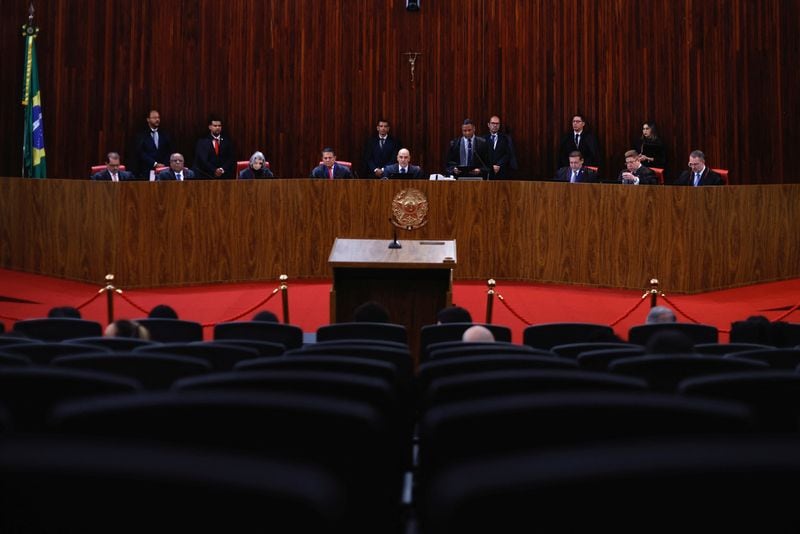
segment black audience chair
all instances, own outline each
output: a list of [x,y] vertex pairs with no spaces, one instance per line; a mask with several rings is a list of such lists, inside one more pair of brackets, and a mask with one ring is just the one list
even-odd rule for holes
[[40,343],[41,341],[39,340],[23,337],[2,336],[0,339],[0,350],[3,350],[4,347],[10,345],[14,345],[34,343]]
[[328,470],[344,481],[347,499],[346,519],[358,525],[349,531],[389,532],[399,524],[398,503],[402,486],[402,465],[398,461],[392,433],[378,412],[368,404],[306,394],[203,391],[147,392],[132,396],[60,404],[53,412],[53,423],[58,430],[68,435],[88,435],[119,438],[129,442],[142,441],[187,446],[200,450],[228,452],[243,456],[268,458],[291,463],[312,464]]
[[430,382],[424,396],[422,410],[445,403],[473,400],[492,397],[552,392],[624,391],[643,391],[647,389],[647,383],[640,379],[604,373],[574,370],[555,370],[551,369],[541,370],[514,369],[482,372],[440,377]]
[[464,331],[473,326],[478,325],[483,326],[490,330],[494,336],[495,341],[511,343],[512,339],[510,328],[505,326],[492,324],[478,323],[447,323],[443,324],[426,325],[421,328],[420,336],[421,362],[428,358],[428,348],[431,344],[452,341],[461,341]]
[[553,346],[551,350],[559,356],[568,358],[577,359],[580,354],[585,352],[601,350],[616,350],[639,349],[644,349],[644,347],[628,343],[606,342],[586,342],[582,343],[572,343]]
[[753,343],[701,343],[694,345],[694,351],[699,354],[708,355],[715,355],[722,356],[726,354],[730,354],[753,350],[776,348],[771,346]]
[[317,330],[317,342],[322,342],[338,340],[363,339],[367,340],[390,341],[398,343],[407,344],[408,340],[408,335],[404,326],[390,323],[351,322],[347,323],[338,323],[321,326]]
[[738,352],[724,357],[726,358],[735,357],[739,359],[745,359],[767,363],[771,369],[794,370],[800,365],[800,349],[782,348],[768,348]]
[[437,360],[430,360],[419,365],[416,381],[418,393],[418,398],[422,398],[431,382],[441,377],[458,376],[474,373],[483,373],[491,371],[531,370],[542,369],[565,370],[573,370],[577,369],[575,362],[567,359],[529,355],[513,354],[515,355],[500,355],[470,356]]
[[684,395],[696,397],[715,398],[736,401],[745,403],[754,410],[761,430],[772,432],[797,432],[800,428],[800,375],[794,372],[781,370],[727,373],[691,378],[681,381],[678,386],[678,392]]
[[610,363],[620,359],[645,355],[646,351],[643,347],[635,348],[636,346],[631,345],[632,348],[622,349],[602,350],[598,350],[583,352],[578,355],[577,360],[578,365],[581,369],[597,371],[607,371]]
[[85,345],[92,345],[106,348],[112,351],[130,351],[139,347],[148,346],[159,345],[159,342],[135,338],[121,337],[87,337],[70,340],[70,343],[79,343]]
[[474,342],[450,341],[431,344],[427,348],[428,360],[439,360],[448,358],[474,355],[497,354],[504,354],[511,355],[513,354],[547,356],[554,357],[556,356],[553,352],[536,349],[525,345],[521,345],[507,342]]
[[522,451],[514,454],[498,454],[460,464],[437,477],[425,499],[419,505],[423,533],[466,534],[492,532],[659,532],[794,532],[798,525],[794,493],[785,489],[795,487],[800,483],[800,440],[796,437],[725,436],[721,437],[690,437],[596,445],[543,452]]
[[646,346],[649,340],[654,334],[665,331],[676,331],[685,335],[696,344],[718,343],[718,329],[714,326],[690,323],[659,323],[657,324],[647,324],[634,326],[629,329],[629,342],[632,343]]
[[217,324],[214,328],[214,340],[237,339],[249,339],[273,342],[282,344],[288,349],[300,348],[303,344],[303,332],[301,328],[291,325],[259,321],[242,321]]
[[142,318],[135,321],[147,329],[150,334],[150,340],[164,343],[183,342],[202,341],[203,337],[202,325],[197,322],[176,319],[156,318]]
[[589,323],[545,323],[526,327],[523,332],[523,344],[540,349],[551,350],[554,346],[575,343],[600,342],[619,342],[611,326]]
[[398,389],[398,372],[395,365],[386,361],[344,356],[324,355],[320,356],[310,355],[306,356],[298,355],[293,355],[289,357],[267,357],[241,361],[234,366],[234,370],[239,371],[299,370],[316,371],[326,371],[341,372],[382,379]]
[[108,354],[87,354],[64,356],[57,358],[51,364],[55,366],[76,369],[94,370],[132,378],[138,380],[145,389],[152,390],[169,388],[177,379],[211,372],[211,365],[203,359],[177,355],[130,352]]
[[341,480],[325,469],[306,463],[252,457],[151,444],[140,446],[136,443],[103,441],[50,436],[45,437],[13,437],[0,441],[0,527],[3,532],[110,532],[130,534],[153,531],[170,532],[228,532],[279,531],[290,525],[299,532],[346,532],[352,527],[343,522],[346,508],[346,488]]
[[2,353],[14,354],[24,356],[28,358],[35,364],[43,365],[48,364],[54,359],[61,356],[74,354],[93,353],[111,353],[110,349],[94,345],[65,342],[43,342],[39,343],[26,343],[18,345],[6,346],[2,348]]
[[223,339],[218,341],[227,345],[233,345],[256,350],[259,357],[269,357],[282,355],[286,351],[286,347],[280,343],[256,340],[248,339]]
[[81,319],[65,318],[40,318],[38,319],[30,319],[18,321],[14,324],[14,330],[19,332],[31,338],[46,341],[60,341],[77,338],[101,336],[103,332],[100,323]]
[[0,366],[23,367],[31,366],[32,362],[30,358],[21,355],[2,353],[4,352],[0,351]]
[[134,392],[141,389],[140,384],[135,380],[106,373],[73,369],[63,369],[48,367],[0,367],[0,404],[5,406],[11,416],[15,429],[21,431],[44,431],[48,412],[60,401],[96,396]]
[[645,379],[654,391],[673,392],[681,380],[692,377],[739,371],[750,371],[768,369],[768,364],[751,360],[695,355],[648,355],[636,357],[619,359],[609,363],[609,371],[629,376],[634,376]]
[[212,369],[216,371],[222,371],[231,370],[236,363],[243,360],[257,358],[259,355],[258,350],[218,341],[214,342],[168,343],[134,349],[133,353],[160,354],[168,354],[198,358],[209,363]]

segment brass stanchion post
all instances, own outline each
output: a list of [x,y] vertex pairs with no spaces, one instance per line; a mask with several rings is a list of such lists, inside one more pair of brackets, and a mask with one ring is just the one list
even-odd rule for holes
[[113,284],[114,276],[113,274],[107,274],[105,278],[106,282],[106,285],[103,290],[106,292],[107,302],[107,310],[108,324],[113,323],[114,319],[114,302],[113,300],[116,289]]
[[287,282],[288,276],[284,274],[279,276],[280,284],[280,290],[282,294],[283,321],[286,324],[290,324],[289,315],[288,287]]
[[496,281],[493,279],[489,279],[487,282],[488,287],[487,294],[486,317],[485,324],[492,324],[493,303],[495,292]]
[[654,278],[650,280],[651,289],[649,290],[650,296],[650,300],[651,298],[650,304],[651,308],[656,307],[657,305],[657,299],[659,292],[659,288],[658,290],[659,283],[658,279]]

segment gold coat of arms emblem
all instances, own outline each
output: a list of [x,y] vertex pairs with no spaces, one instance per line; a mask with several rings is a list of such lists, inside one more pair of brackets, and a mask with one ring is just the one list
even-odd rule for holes
[[419,190],[411,188],[400,191],[394,198],[392,202],[392,215],[391,222],[396,226],[409,230],[419,228],[425,225],[428,221],[427,217],[429,206],[426,196]]

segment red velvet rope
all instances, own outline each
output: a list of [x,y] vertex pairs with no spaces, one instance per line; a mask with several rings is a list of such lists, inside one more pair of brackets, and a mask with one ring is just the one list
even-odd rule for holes
[[82,309],[91,303],[98,298],[99,298],[102,293],[102,289],[101,291],[99,291],[92,297],[80,305],[75,307],[78,311]]
[[774,319],[775,322],[780,321],[781,321],[787,317],[799,308],[800,308],[800,303],[799,303],[795,305],[785,313],[778,317],[778,318]]
[[128,296],[123,293],[119,293],[119,296],[128,303],[139,311],[145,314],[146,314],[150,313],[146,309],[140,306],[131,300]]
[[645,298],[650,294],[646,294],[638,300],[640,301],[630,309],[616,320],[608,325],[613,327],[629,316],[637,309],[638,309],[645,300]]
[[264,299],[243,312],[235,316],[225,320],[214,323],[205,323],[201,326],[206,327],[212,327],[221,322],[226,322],[235,321],[247,315],[256,309],[262,306],[268,302],[280,291],[280,287],[276,287],[269,296]]
[[527,325],[531,325],[532,323],[526,320],[519,314],[507,303],[506,303],[504,298],[501,294],[497,294],[498,299],[508,310],[511,313],[519,320]]
[[1,315],[0,314],[0,319],[4,320],[15,321],[15,322],[18,321],[23,320],[20,318],[12,317]]

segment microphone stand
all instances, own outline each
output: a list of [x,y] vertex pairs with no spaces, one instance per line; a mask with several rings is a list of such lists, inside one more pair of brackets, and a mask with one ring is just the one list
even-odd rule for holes
[[[393,231],[393,240],[388,246],[389,249],[400,249],[402,248],[401,244],[397,241],[397,227],[393,224],[392,223]],[[391,222],[391,217],[389,220],[390,224]]]

